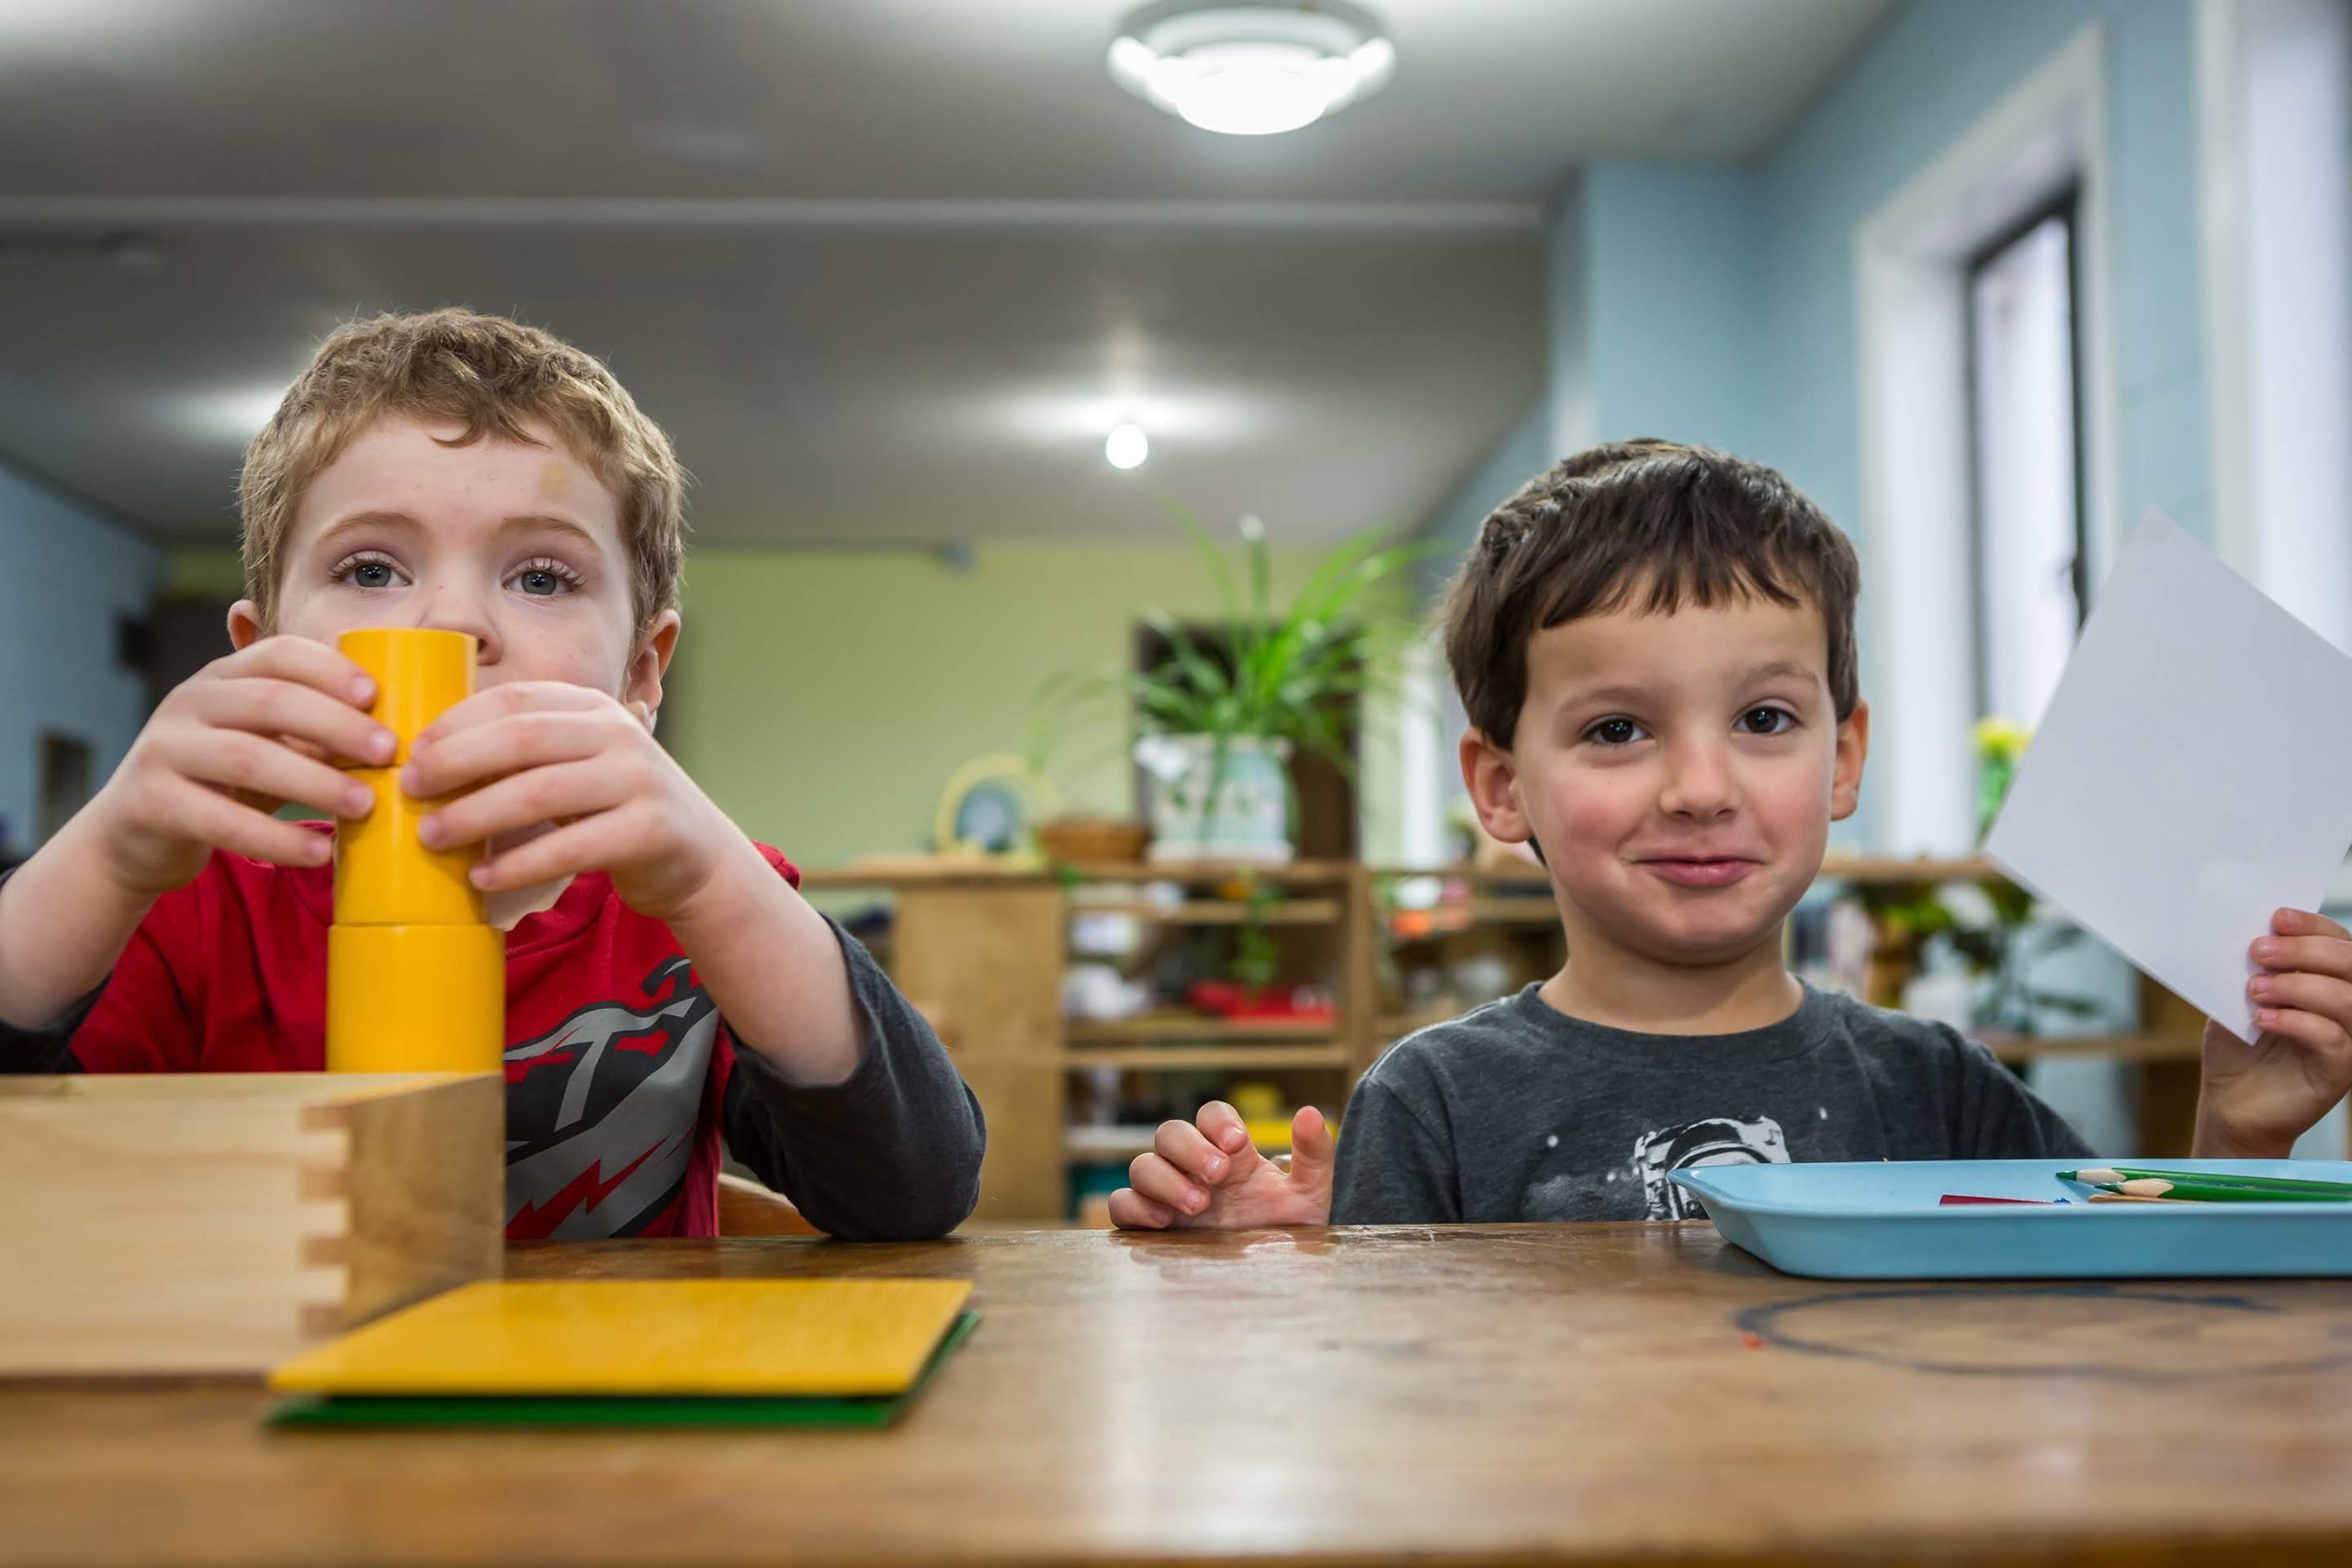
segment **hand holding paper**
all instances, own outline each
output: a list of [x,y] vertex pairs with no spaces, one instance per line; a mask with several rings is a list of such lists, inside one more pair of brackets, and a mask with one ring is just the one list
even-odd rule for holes
[[[2211,1016],[2199,1136],[2266,1145],[2218,1153],[2269,1153],[2320,1117],[2352,1080],[2352,942],[2332,922],[2281,912],[2317,908],[2352,844],[2352,662],[2152,510],[2111,572],[1985,847],[2013,874]],[[2270,970],[2270,997],[2256,998],[2250,984]],[[2284,944],[2257,957],[2257,939]]]
[[2253,943],[2252,957],[2264,969],[2248,983],[2258,1032],[2252,1046],[2216,1022],[2208,1022],[2203,1038],[2204,1075],[2195,1152],[2204,1157],[2285,1157],[2300,1134],[2352,1088],[2352,931],[2316,913],[2282,909],[2273,918],[2273,933]]

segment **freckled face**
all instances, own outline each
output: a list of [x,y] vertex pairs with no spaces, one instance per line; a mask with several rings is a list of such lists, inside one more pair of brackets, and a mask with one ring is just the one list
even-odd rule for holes
[[[422,626],[469,632],[480,641],[479,680],[484,687],[519,681],[557,681],[658,704],[669,637],[662,636],[647,697],[646,649],[639,639],[617,499],[543,429],[529,432],[545,446],[486,439],[466,446],[445,445],[459,429],[388,418],[360,434],[306,488],[287,542],[275,631],[332,642],[345,630],[378,626]],[[263,633],[248,605],[231,626],[240,646]]]

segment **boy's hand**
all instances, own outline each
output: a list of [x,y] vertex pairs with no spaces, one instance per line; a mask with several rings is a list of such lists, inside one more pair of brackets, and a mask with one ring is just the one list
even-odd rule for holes
[[277,806],[292,802],[335,818],[364,818],[372,807],[372,792],[327,759],[339,757],[360,765],[383,765],[394,755],[395,737],[366,712],[375,683],[363,669],[330,646],[304,638],[282,636],[263,639],[209,664],[164,697],[89,809],[109,877],[127,893],[150,899],[191,882],[215,848],[287,865],[322,865],[334,852],[328,836],[272,816]]
[[2352,931],[2315,913],[2282,909],[2274,914],[2271,934],[2254,942],[2250,953],[2264,971],[2248,982],[2259,1034],[2250,1046],[2218,1023],[2209,1022],[2203,1033],[2203,1080],[2194,1152],[2204,1157],[2286,1157],[2295,1139],[2352,1089]]
[[552,682],[524,682],[491,688],[451,708],[418,737],[401,779],[402,789],[423,799],[454,796],[419,823],[420,836],[431,849],[449,849],[554,823],[552,829],[487,858],[473,874],[484,892],[503,892],[597,869],[611,874],[616,892],[634,910],[658,919],[675,920],[738,852],[758,860],[757,851],[654,739],[643,710],[590,688]]
[[1240,1229],[1329,1224],[1336,1145],[1319,1111],[1302,1108],[1292,1121],[1293,1155],[1287,1170],[1263,1156],[1250,1141],[1239,1113],[1225,1102],[1212,1101],[1202,1108],[1193,1122],[1171,1119],[1158,1129],[1155,1151],[1137,1156],[1130,1168],[1131,1187],[1113,1193],[1109,1204],[1113,1224],[1124,1229],[1207,1228]]

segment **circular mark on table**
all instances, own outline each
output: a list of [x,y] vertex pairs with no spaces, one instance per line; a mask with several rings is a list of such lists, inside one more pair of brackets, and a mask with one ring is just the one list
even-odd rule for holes
[[2340,1299],[2293,1306],[2227,1293],[2201,1294],[2083,1285],[2057,1287],[1986,1287],[1841,1292],[1749,1309],[1736,1315],[1736,1327],[1780,1348],[1928,1371],[1984,1376],[2076,1376],[2125,1382],[2163,1382],[2309,1372],[2352,1365],[2352,1307]]

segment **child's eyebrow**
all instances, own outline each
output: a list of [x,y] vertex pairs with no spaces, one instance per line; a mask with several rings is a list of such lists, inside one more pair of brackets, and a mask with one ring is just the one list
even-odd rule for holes
[[602,546],[596,536],[583,525],[569,518],[553,514],[533,513],[512,515],[504,519],[499,526],[502,535],[522,532],[553,532],[569,536],[580,545],[593,551],[601,551]]
[[1610,683],[1592,686],[1573,688],[1561,698],[1559,705],[1563,708],[1598,703],[1638,705],[1653,695],[1647,689],[1636,685],[1622,683]]
[[318,537],[318,547],[325,547],[345,534],[362,528],[390,528],[414,533],[421,526],[415,519],[404,513],[394,512],[370,511],[352,514],[336,520],[322,530]]
[[1810,682],[1817,677],[1815,670],[1798,662],[1782,660],[1766,663],[1750,671],[1747,678],[1748,683],[1754,683],[1779,678],[1792,678]]

